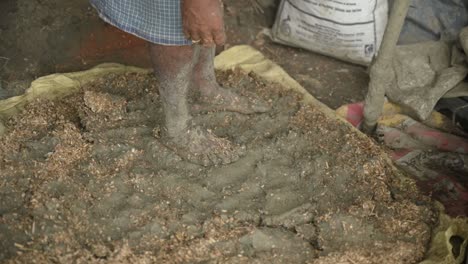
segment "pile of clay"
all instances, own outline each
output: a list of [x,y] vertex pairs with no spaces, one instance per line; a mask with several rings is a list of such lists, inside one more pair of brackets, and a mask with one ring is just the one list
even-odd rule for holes
[[435,221],[435,216],[431,201],[419,193],[413,182],[405,178],[389,164],[379,147],[339,120],[329,118],[316,107],[302,103],[300,95],[273,84],[263,82],[256,76],[238,71],[217,73],[221,84],[247,97],[258,96],[271,104],[271,110],[267,113],[247,115],[229,112],[207,112],[194,115],[195,122],[219,136],[246,147],[246,154],[235,163],[217,167],[203,167],[183,160],[165,146],[160,134],[163,127],[163,115],[155,81],[151,75],[138,73],[110,74],[82,88],[80,92],[56,101],[41,100],[30,103],[22,113],[8,121],[9,133],[0,139],[0,262],[25,263],[325,263],[414,263],[424,258]]

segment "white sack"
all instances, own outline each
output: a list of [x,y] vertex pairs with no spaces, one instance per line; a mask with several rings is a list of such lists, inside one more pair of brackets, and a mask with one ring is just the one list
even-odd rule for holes
[[273,30],[272,35],[274,41],[288,45],[299,47],[354,63],[368,65],[371,61],[381,43],[388,17],[388,5],[387,0],[282,0]]

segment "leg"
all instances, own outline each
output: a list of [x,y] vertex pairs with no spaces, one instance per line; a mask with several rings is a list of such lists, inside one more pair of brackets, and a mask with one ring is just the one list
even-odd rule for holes
[[195,49],[191,46],[165,46],[152,44],[150,49],[152,61],[154,66],[154,71],[159,83],[159,90],[165,116],[166,135],[165,144],[183,158],[188,160],[205,166],[231,163],[239,158],[241,148],[224,139],[218,138],[216,136],[190,124],[191,118],[188,107],[187,96],[190,82],[193,75],[194,66],[198,57],[199,50]]
[[188,104],[186,99],[188,91],[189,81],[187,77],[192,73],[196,58],[194,51],[191,46],[181,46],[179,47],[173,46],[151,45],[151,57],[155,74],[159,83],[159,90],[165,116],[165,126],[169,135],[174,136],[187,129],[190,118]]
[[200,52],[199,59],[195,66],[193,78],[193,87],[199,95],[199,104],[195,104],[192,108],[193,112],[208,111],[218,111],[216,110],[237,112],[245,114],[249,114],[263,112],[267,112],[270,108],[268,104],[262,100],[254,96],[250,98],[240,96],[230,91],[219,86],[216,80],[214,65],[215,48],[207,48],[199,46]]

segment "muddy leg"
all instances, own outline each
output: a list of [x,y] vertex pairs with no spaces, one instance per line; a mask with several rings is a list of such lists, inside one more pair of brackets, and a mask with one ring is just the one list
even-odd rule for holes
[[209,132],[193,126],[190,123],[191,119],[187,99],[189,85],[192,80],[194,66],[198,58],[198,54],[199,50],[195,49],[191,46],[183,46],[177,47],[173,46],[151,45],[151,56],[155,74],[159,83],[159,90],[165,116],[165,144],[183,158],[195,163],[207,166],[211,165],[228,164],[238,159],[243,149],[234,145],[226,139],[219,138]]
[[267,112],[270,108],[268,104],[256,96],[249,98],[238,95],[228,89],[220,87],[216,80],[214,65],[215,48],[196,47],[201,50],[200,51],[199,59],[195,66],[193,77],[193,90],[200,95],[197,104],[193,105],[192,109],[194,112],[209,111],[228,111],[237,112],[245,114],[249,114],[263,112]]

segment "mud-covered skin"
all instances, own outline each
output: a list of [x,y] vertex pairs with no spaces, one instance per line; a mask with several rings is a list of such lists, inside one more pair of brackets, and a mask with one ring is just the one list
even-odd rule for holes
[[188,122],[191,118],[187,99],[189,87],[190,78],[198,56],[195,51],[191,46],[180,46],[180,47],[156,45],[151,45],[150,51],[154,69],[154,73],[158,82],[160,99],[162,104],[165,118],[165,126],[169,135],[174,136],[180,133],[187,129]]
[[216,80],[214,68],[214,56],[215,48],[205,48],[198,45],[174,47],[157,45],[152,44],[151,53],[155,74],[159,83],[159,92],[165,115],[165,143],[181,157],[192,162],[205,166],[227,164],[238,160],[243,153],[243,147],[232,143],[196,126],[188,126],[192,118],[189,110],[188,97],[190,87],[194,93],[199,93],[199,102],[192,107],[192,112],[216,111],[223,110],[249,114],[268,111],[269,107],[267,103],[257,97],[250,99],[236,94],[219,86]]
[[231,91],[231,89],[224,88],[219,85],[216,79],[214,67],[215,48],[210,48],[200,47],[199,58],[193,73],[193,81],[191,84],[192,93],[199,96],[195,96],[195,101],[191,108],[193,113],[215,111],[227,111],[236,112],[244,114],[250,114],[266,112],[271,109],[269,104],[254,94],[250,94],[241,96]]
[[245,147],[234,144],[226,139],[218,137],[210,131],[204,130],[199,127],[195,127],[193,128],[187,128],[185,133],[178,134],[174,137],[166,137],[169,141],[165,143],[167,147],[173,150],[184,159],[204,166],[217,165],[225,165],[238,160],[245,152]]

